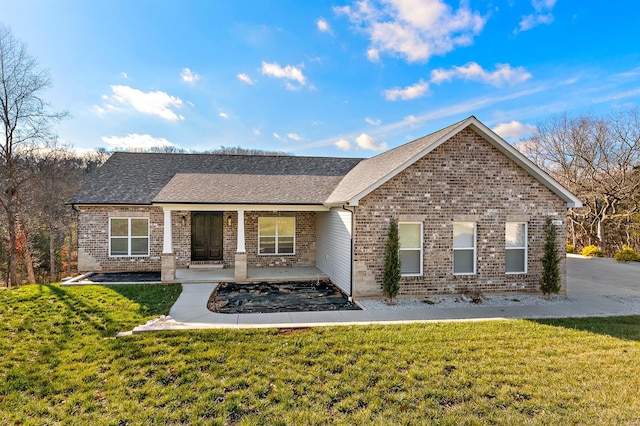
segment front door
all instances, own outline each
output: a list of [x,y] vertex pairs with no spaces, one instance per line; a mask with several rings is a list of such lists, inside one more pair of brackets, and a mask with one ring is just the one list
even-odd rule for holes
[[192,212],[191,221],[192,261],[223,260],[223,234],[222,230],[223,220],[222,212]]

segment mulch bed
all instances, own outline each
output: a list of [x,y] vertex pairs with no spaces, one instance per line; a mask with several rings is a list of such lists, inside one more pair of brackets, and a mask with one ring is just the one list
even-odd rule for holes
[[286,283],[269,283],[243,284],[221,283],[208,301],[208,310],[219,313],[262,313],[285,312],[329,311],[338,310],[361,310],[358,306],[348,300],[340,290],[329,282],[290,282]]
[[161,282],[161,272],[150,272],[146,271],[144,272],[132,272],[110,273],[99,273],[89,276],[88,280],[95,283],[120,283],[143,282]]

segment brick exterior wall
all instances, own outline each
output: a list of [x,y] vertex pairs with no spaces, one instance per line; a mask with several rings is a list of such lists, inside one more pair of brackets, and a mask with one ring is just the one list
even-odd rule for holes
[[[79,235],[78,269],[82,272],[95,271],[113,272],[126,271],[160,271],[163,242],[164,215],[162,208],[152,207],[128,207],[106,206],[102,207],[82,206],[78,217]],[[280,213],[280,216],[295,217],[296,223],[296,234],[295,255],[258,255],[258,217],[279,216],[272,212],[245,212],[245,243],[248,267],[293,266],[315,266],[316,249],[315,236],[315,212],[302,212]],[[150,255],[146,257],[110,257],[108,251],[109,217],[148,217],[150,221]],[[191,262],[191,211],[172,211],[172,239],[177,268],[188,268]],[[236,251],[237,223],[237,211],[224,211],[223,216],[223,263],[225,268],[233,268]],[[231,225],[227,224],[231,216]],[[186,223],[182,224],[183,215]]]
[[[316,254],[316,226],[315,224],[316,212],[281,212],[280,214],[269,212],[245,212],[245,240],[247,256],[247,267],[261,267],[280,266],[284,267],[305,266],[315,266]],[[258,255],[258,217],[273,217],[275,216],[290,217],[295,217],[295,255]]]
[[[145,207],[107,206],[103,207],[81,206],[78,218],[78,272],[101,271],[119,272],[134,271],[160,271],[161,263],[161,255],[163,243],[163,212],[161,208]],[[144,217],[149,218],[150,239],[150,255],[143,257],[109,257],[109,217]]]
[[[541,261],[544,243],[543,226],[546,216],[560,222],[557,242],[560,253],[564,253],[566,230],[566,206],[565,202],[472,130],[465,129],[361,200],[359,206],[355,208],[354,293],[356,297],[382,295],[382,282],[385,248],[390,218],[400,221],[417,221],[423,223],[423,275],[419,277],[402,277],[399,294],[405,295],[459,293],[466,289],[475,289],[484,292],[537,292],[542,268]],[[476,245],[477,273],[471,276],[453,276],[453,221],[473,221],[477,223]],[[528,223],[528,274],[505,275],[505,221],[523,221]]]

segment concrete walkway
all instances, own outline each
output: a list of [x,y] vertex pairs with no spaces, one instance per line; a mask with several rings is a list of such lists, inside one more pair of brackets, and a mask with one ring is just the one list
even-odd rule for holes
[[570,302],[561,302],[530,305],[497,306],[469,305],[450,307],[440,307],[430,306],[418,309],[403,309],[347,311],[301,312],[257,314],[216,314],[207,309],[206,302],[215,288],[215,283],[197,284],[184,284],[182,292],[170,312],[171,321],[160,321],[137,328],[134,332],[170,329],[233,328],[294,327],[383,323],[399,323],[431,321],[481,320],[515,318],[536,318],[614,316],[640,314],[640,263],[620,264],[611,259],[585,258],[572,256],[568,258],[567,286]]

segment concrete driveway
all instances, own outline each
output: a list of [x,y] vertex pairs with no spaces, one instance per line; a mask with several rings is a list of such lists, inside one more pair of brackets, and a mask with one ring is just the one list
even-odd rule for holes
[[402,309],[350,311],[286,312],[259,314],[218,314],[208,311],[206,305],[211,292],[215,289],[216,283],[184,284],[182,292],[170,312],[170,317],[157,320],[136,328],[133,332],[138,332],[173,329],[221,328],[290,327],[384,323],[404,323],[430,321],[481,320],[507,318],[523,318],[527,319],[542,318],[640,315],[640,263],[617,264],[613,259],[587,258],[572,255],[567,257],[567,281],[568,297],[555,302],[506,306],[488,306],[467,304],[455,307],[433,307],[417,309]]
[[568,295],[572,297],[607,296],[618,296],[633,295],[640,296],[640,262],[619,263],[610,258],[587,258],[576,255],[567,255],[567,285]]

